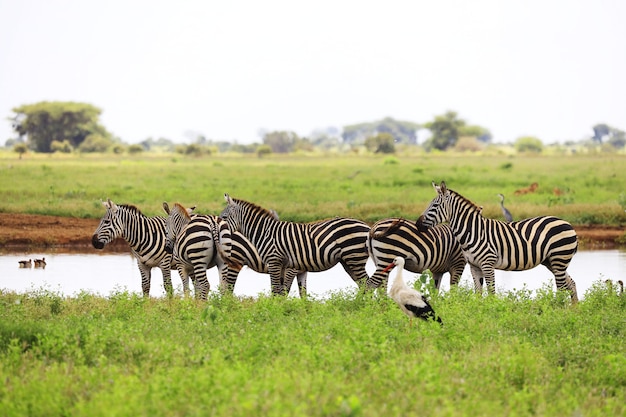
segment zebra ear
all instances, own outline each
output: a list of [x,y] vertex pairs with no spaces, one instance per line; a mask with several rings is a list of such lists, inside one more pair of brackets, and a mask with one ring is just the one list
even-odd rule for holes
[[228,195],[230,194],[225,193],[224,196],[225,199],[228,204],[232,204],[233,203],[232,198]]
[[107,202],[103,202],[103,205],[109,210],[117,211],[117,205],[109,199],[107,199]]
[[193,213],[196,208],[196,206],[193,206],[186,209],[188,215],[194,214]]
[[169,206],[167,202],[163,202],[163,208],[165,212],[165,213],[169,215],[170,214],[170,210]]
[[447,193],[447,189],[446,185],[444,181],[441,181],[440,188],[442,194],[443,194]]

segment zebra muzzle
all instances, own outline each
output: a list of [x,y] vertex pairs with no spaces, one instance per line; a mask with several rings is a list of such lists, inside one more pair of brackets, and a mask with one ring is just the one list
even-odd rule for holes
[[92,244],[94,248],[99,249],[103,249],[105,245],[103,241],[102,243],[98,238],[98,235],[96,234],[95,233],[92,237]]

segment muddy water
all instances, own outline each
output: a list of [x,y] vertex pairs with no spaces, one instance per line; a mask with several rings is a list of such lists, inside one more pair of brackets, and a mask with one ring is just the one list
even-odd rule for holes
[[[83,292],[87,292],[106,296],[118,291],[127,291],[141,293],[140,275],[134,258],[128,253],[92,253],[0,253],[0,289],[21,292],[44,289],[70,296]],[[577,284],[579,297],[584,299],[584,295],[594,281],[610,279],[626,281],[626,251],[616,250],[595,250],[593,251],[581,251],[575,255],[568,271]],[[496,271],[496,284],[498,292],[502,292],[525,287],[530,290],[539,289],[547,283],[554,288],[554,278],[546,268],[540,266],[531,270],[519,272]],[[323,297],[334,291],[356,289],[356,286],[339,265],[330,270],[318,273],[309,273],[308,282],[308,292],[316,297]],[[255,296],[261,293],[269,294],[270,290],[269,276],[243,268],[235,288],[235,295]],[[160,270],[153,268],[150,295],[158,297],[164,296],[162,275]],[[47,265],[45,269],[34,268],[24,269],[18,267],[18,261],[39,258],[45,257]],[[217,270],[213,268],[207,272],[212,291],[217,291],[218,279]],[[172,271],[172,280],[177,292],[182,293],[181,281],[176,271]],[[471,285],[472,279],[467,266],[461,280],[462,285]],[[405,271],[404,276],[409,283],[415,278],[415,274]],[[449,289],[449,278],[446,273],[442,287],[444,291]],[[374,272],[374,265],[370,260],[367,270],[370,275]],[[297,297],[297,289],[295,283],[289,294]]]

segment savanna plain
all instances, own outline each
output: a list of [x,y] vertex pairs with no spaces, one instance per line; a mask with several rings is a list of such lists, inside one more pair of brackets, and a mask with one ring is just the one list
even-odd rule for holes
[[[143,299],[140,295],[119,290],[105,297],[84,293],[69,298],[45,289],[20,293],[0,291],[0,416],[207,415],[242,415],[373,416],[418,414],[432,416],[613,416],[626,415],[626,296],[620,296],[616,288],[599,280],[574,307],[566,294],[555,293],[553,285],[532,293],[524,289],[483,297],[462,286],[438,295],[422,278],[415,284],[430,293],[432,305],[445,324],[421,321],[412,324],[384,293],[337,292],[323,298],[241,297],[213,294],[204,302],[180,297]],[[0,154],[0,212],[99,219],[104,211],[100,199],[136,205],[147,215],[162,215],[161,202],[195,205],[200,213],[219,213],[224,205],[224,193],[276,210],[283,220],[307,221],[336,216],[354,217],[370,222],[394,216],[416,219],[434,195],[430,181],[445,180],[448,186],[484,208],[484,216],[501,218],[497,192],[506,195],[505,203],[516,219],[547,214],[562,217],[576,226],[603,225],[621,229],[626,221],[624,155],[510,156],[501,155],[329,156],[250,157],[230,156],[191,158],[174,155],[128,157],[116,156],[49,156]],[[535,182],[539,185],[533,193],[514,194]]]

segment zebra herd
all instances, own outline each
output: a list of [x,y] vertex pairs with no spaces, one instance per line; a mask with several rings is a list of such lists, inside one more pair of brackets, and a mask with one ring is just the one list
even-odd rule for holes
[[[442,184],[433,186],[437,194],[416,222],[400,218],[383,219],[371,226],[361,220],[340,217],[308,223],[281,221],[275,212],[225,194],[226,206],[219,215],[199,215],[177,203],[170,207],[166,202],[162,205],[168,217],[146,217],[133,205],[118,205],[110,200],[103,202],[106,211],[92,238],[93,247],[100,249],[117,238],[124,238],[138,262],[144,296],[149,296],[151,268],[158,267],[162,270],[165,291],[172,296],[171,270],[177,268],[186,294],[189,290],[188,279],[193,281],[196,297],[206,299],[209,289],[206,270],[217,265],[220,275],[220,291],[232,292],[239,272],[245,266],[270,276],[272,294],[284,294],[289,291],[293,280],[297,279],[301,297],[305,295],[307,272],[324,271],[339,263],[361,289],[374,289],[387,285],[389,264],[398,256],[405,259],[404,269],[418,274],[429,268],[438,289],[444,272],[450,273],[450,285],[457,285],[465,266],[469,262],[476,292],[482,292],[483,279],[490,294],[495,291],[494,269],[525,270],[543,264],[554,274],[557,288],[569,291],[573,302],[577,301],[576,285],[566,270],[577,249],[576,233],[570,224],[554,217],[545,216],[508,223],[483,217],[481,208]],[[377,269],[371,277],[366,273],[365,264],[371,256]]]

